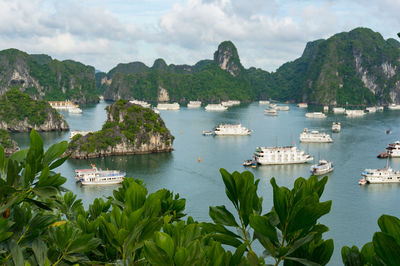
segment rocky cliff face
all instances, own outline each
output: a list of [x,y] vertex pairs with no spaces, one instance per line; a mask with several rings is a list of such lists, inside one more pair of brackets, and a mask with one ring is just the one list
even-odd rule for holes
[[228,71],[231,75],[236,76],[240,74],[243,69],[243,67],[240,62],[239,56],[236,48],[231,41],[224,41],[218,46],[218,50],[214,53],[214,60],[221,69]]
[[16,89],[12,89],[1,96],[0,103],[0,128],[12,132],[28,132],[34,129],[37,131],[58,131],[69,130],[69,127],[67,123],[57,111],[52,108],[47,102],[34,100],[32,98]]
[[46,55],[30,55],[16,49],[0,50],[0,95],[11,88],[19,88],[20,90],[29,94],[35,99],[58,100],[64,100],[68,99],[80,103],[98,102],[97,92],[94,73],[95,69],[90,66],[86,66],[80,63],[69,60],[62,61],[54,60],[50,57]]
[[132,104],[125,100],[120,100],[107,108],[107,120],[102,130],[83,136],[77,135],[70,143],[66,154],[71,153],[71,158],[82,159],[115,155],[143,154],[148,153],[167,152],[172,151],[172,144],[174,138],[166,127],[160,116],[148,108],[144,108],[138,105]]

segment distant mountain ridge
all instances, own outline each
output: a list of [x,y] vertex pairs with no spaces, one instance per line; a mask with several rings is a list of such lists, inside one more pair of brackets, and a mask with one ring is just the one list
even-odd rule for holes
[[225,41],[220,44],[211,59],[202,60],[194,65],[181,65],[167,64],[163,58],[156,59],[152,66],[147,66],[141,62],[121,63],[107,73],[96,71],[94,67],[70,60],[58,61],[45,54],[30,54],[15,49],[0,50],[0,95],[12,88],[17,88],[36,99],[53,100],[70,100],[80,103],[98,102],[98,94],[104,94],[105,100],[137,99],[155,102],[160,101],[176,101],[184,103],[190,100],[200,100],[204,102],[218,102],[222,100],[240,100],[244,102],[271,98],[276,100],[335,105],[366,105],[400,103],[400,43],[394,39],[384,40],[380,34],[366,28],[357,28],[349,32],[338,33],[325,40],[318,40],[307,43],[302,56],[295,60],[284,64],[272,73],[253,66],[246,70],[241,63],[237,49],[231,41]]
[[136,98],[150,101],[165,100],[159,98],[161,91],[168,94],[168,100],[184,102],[191,100],[200,100],[211,102],[229,99],[238,99],[244,101],[271,98],[279,100],[311,103],[318,104],[341,105],[347,104],[364,105],[400,103],[400,43],[394,39],[384,40],[382,36],[378,33],[366,28],[357,28],[351,31],[339,33],[325,40],[316,40],[307,44],[301,57],[293,61],[284,64],[274,72],[269,72],[252,67],[246,70],[241,64],[237,50],[233,43],[229,41],[222,42],[215,53],[213,60],[202,60],[193,66],[187,65],[167,65],[163,59],[157,59],[151,68],[140,62],[118,65],[107,73],[101,73],[103,81],[98,83],[104,92],[106,99],[115,100],[122,98]]

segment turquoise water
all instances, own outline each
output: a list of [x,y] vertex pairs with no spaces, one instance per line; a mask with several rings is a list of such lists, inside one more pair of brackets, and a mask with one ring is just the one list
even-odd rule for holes
[[[219,168],[225,168],[229,171],[252,171],[260,181],[258,193],[264,198],[263,205],[264,213],[271,209],[272,201],[271,177],[276,177],[278,184],[291,187],[298,176],[308,177],[310,164],[279,166],[262,166],[255,169],[242,167],[243,160],[249,159],[257,146],[290,145],[294,143],[314,157],[317,162],[319,157],[334,161],[335,171],[331,173],[322,199],[333,201],[331,212],[320,221],[331,229],[324,238],[334,238],[335,250],[330,265],[341,264],[340,250],[343,245],[361,245],[371,240],[374,232],[378,230],[377,219],[383,213],[400,217],[400,210],[397,205],[400,199],[400,184],[382,184],[358,186],[361,172],[366,168],[383,168],[387,161],[377,159],[376,155],[389,143],[400,139],[400,111],[388,111],[367,115],[361,118],[347,118],[343,115],[329,114],[326,119],[315,119],[305,118],[305,110],[292,105],[290,111],[280,111],[278,117],[264,116],[263,111],[265,107],[253,103],[230,108],[224,112],[207,112],[203,109],[191,109],[183,108],[179,111],[162,111],[161,116],[175,137],[174,151],[170,153],[126,156],[117,156],[87,160],[78,160],[70,159],[58,169],[68,180],[65,186],[79,196],[87,206],[95,197],[110,196],[115,186],[82,187],[74,181],[74,170],[78,168],[88,168],[90,163],[94,163],[101,168],[117,169],[127,172],[128,176],[143,179],[150,193],[162,188],[170,189],[187,199],[186,213],[200,221],[209,221],[208,206],[225,205],[232,209],[226,197],[223,183],[219,173]],[[108,104],[103,102],[98,104],[83,107],[83,115],[63,113],[72,130],[99,130],[106,119],[105,108]],[[342,132],[332,134],[334,144],[299,144],[299,135],[304,128],[324,130],[331,134],[330,128],[333,121],[340,121],[342,125]],[[210,130],[220,122],[239,123],[254,131],[251,136],[229,137],[206,137],[201,134],[203,130]],[[47,147],[53,143],[63,140],[68,140],[69,132],[41,133]],[[28,133],[17,133],[12,135],[22,148],[29,146]],[[400,169],[400,159],[393,159],[389,162],[394,169]],[[391,129],[391,134],[385,134],[386,129]]]

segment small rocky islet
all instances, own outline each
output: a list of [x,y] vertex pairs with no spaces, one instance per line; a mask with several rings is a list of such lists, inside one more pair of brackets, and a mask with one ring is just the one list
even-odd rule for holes
[[83,159],[117,155],[123,155],[142,154],[164,152],[169,152],[173,150],[172,146],[174,138],[159,115],[149,108],[145,108],[139,105],[133,104],[121,99],[106,108],[107,112],[107,120],[103,125],[101,130],[83,136],[79,134],[73,137],[65,154],[69,154],[70,158]]

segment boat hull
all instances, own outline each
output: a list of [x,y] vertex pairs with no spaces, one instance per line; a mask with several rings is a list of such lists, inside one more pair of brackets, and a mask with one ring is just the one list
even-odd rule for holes
[[122,183],[124,179],[120,179],[120,180],[101,181],[83,181],[83,180],[79,182],[83,185],[111,185],[118,184]]
[[268,161],[264,161],[256,159],[256,162],[261,165],[280,165],[295,164],[299,164],[306,163],[313,160],[313,157],[302,160],[294,161],[272,161],[274,162]]

